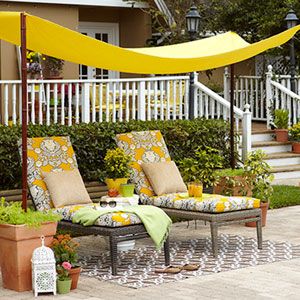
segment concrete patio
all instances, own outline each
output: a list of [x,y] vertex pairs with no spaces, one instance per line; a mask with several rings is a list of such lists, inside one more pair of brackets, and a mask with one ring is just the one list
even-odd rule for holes
[[[57,296],[55,299],[68,300],[75,299],[143,299],[252,299],[299,299],[300,287],[300,259],[292,259],[294,260],[273,263],[205,276],[192,278],[184,280],[136,290],[82,276],[77,290],[64,296]],[[300,206],[291,207],[274,210],[270,210],[268,216],[268,223],[263,232],[263,238],[275,241],[288,241],[294,244],[300,244]],[[172,226],[171,240],[185,240],[189,238],[197,238],[209,235],[209,228],[199,222],[197,231],[195,229],[192,221],[188,229],[185,223],[178,223]],[[105,249],[105,244],[103,238],[99,237],[81,237],[81,249],[92,254]],[[251,237],[255,237],[255,229],[238,225],[236,226],[224,227],[220,229],[220,233],[237,234]],[[32,292],[18,293],[0,288],[0,300],[12,299],[21,300],[30,299],[34,299]],[[39,299],[54,299],[52,296],[40,296]],[[145,240],[138,242],[141,244],[148,244],[152,241]]]

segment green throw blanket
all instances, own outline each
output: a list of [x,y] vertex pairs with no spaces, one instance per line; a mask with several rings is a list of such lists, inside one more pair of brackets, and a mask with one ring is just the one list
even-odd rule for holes
[[78,210],[73,217],[72,220],[73,223],[79,223],[85,226],[89,226],[94,225],[95,221],[102,215],[114,212],[134,213],[139,217],[146,229],[150,237],[151,237],[157,248],[161,248],[163,244],[169,233],[169,231],[172,221],[166,214],[163,210],[157,207],[149,205],[135,205],[133,206],[127,206],[122,208],[114,209],[96,210],[90,207],[85,207]]

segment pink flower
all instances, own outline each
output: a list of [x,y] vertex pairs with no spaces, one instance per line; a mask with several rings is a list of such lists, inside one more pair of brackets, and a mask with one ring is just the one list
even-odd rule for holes
[[72,267],[72,265],[68,262],[66,261],[62,263],[62,267],[66,270],[70,270]]

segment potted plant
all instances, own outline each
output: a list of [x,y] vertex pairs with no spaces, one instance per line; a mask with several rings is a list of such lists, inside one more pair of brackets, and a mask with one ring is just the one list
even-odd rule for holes
[[69,293],[71,288],[72,280],[69,274],[69,272],[72,266],[71,265],[69,262],[65,261],[66,262],[62,262],[62,264],[58,264],[56,267],[57,271],[57,290],[59,294],[64,294]]
[[122,149],[118,148],[114,149],[108,149],[105,158],[104,157],[105,173],[106,177],[105,182],[107,185],[111,196],[117,196],[120,192],[120,184],[127,184],[130,173],[130,167],[131,157],[125,153]]
[[[262,226],[266,226],[267,211],[269,207],[269,202],[271,197],[273,193],[273,189],[271,183],[274,177],[271,173],[271,169],[269,165],[264,161],[266,154],[261,150],[256,150],[258,151],[251,152],[248,156],[244,164],[244,168],[247,173],[247,177],[252,187],[252,197],[260,199],[261,203],[262,217]],[[250,223],[246,223],[246,226],[251,227],[255,227],[257,223],[253,222],[248,222]]]
[[28,73],[27,77],[30,79],[40,79],[42,74],[42,67],[41,63],[44,59],[44,56],[37,52],[31,51],[28,50],[26,55],[27,61],[27,73]]
[[229,169],[217,170],[216,173],[217,178],[214,186],[213,193],[225,195],[230,196],[252,196],[252,188],[251,183],[249,180],[247,172],[246,173],[243,167],[238,169]]
[[195,181],[199,181],[203,184],[204,188],[204,192],[212,192],[212,188],[215,183],[217,179],[216,175],[215,170],[224,167],[224,159],[221,154],[219,150],[209,147],[203,148],[198,148],[195,153],[195,158],[186,158],[182,159],[179,163],[179,168],[181,172],[183,179],[186,183]]
[[300,153],[300,121],[289,128],[289,132],[291,137],[292,144],[292,148],[294,153]]
[[45,245],[50,245],[53,237],[56,232],[57,225],[57,221],[61,219],[60,216],[51,212],[47,212],[33,211],[29,209],[25,212],[21,207],[21,203],[15,202],[6,203],[4,198],[1,198],[0,205],[0,259],[3,287],[17,291],[26,291],[32,289],[31,270],[31,258],[34,249],[40,246],[40,238],[43,234],[45,238]]
[[275,130],[276,137],[276,141],[281,142],[287,142],[288,140],[288,130],[289,114],[288,110],[282,109],[276,109],[274,112],[274,125],[276,129]]
[[44,60],[43,61],[45,70],[47,74],[47,78],[50,79],[61,79],[61,76],[60,78],[63,68],[64,64],[64,60],[49,56],[44,56]]
[[59,234],[54,237],[52,242],[51,247],[54,252],[55,257],[57,266],[62,266],[64,262],[68,262],[72,267],[67,271],[72,281],[71,288],[72,290],[77,288],[78,281],[81,270],[81,268],[78,264],[78,258],[77,249],[80,244],[73,240],[69,234]]

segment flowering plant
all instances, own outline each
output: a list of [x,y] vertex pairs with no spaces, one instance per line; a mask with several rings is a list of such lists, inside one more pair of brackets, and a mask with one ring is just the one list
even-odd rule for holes
[[105,171],[107,178],[125,178],[129,177],[130,173],[130,167],[129,165],[131,161],[131,157],[130,156],[125,154],[125,153],[122,149],[118,148],[114,149],[108,149],[105,157],[104,160],[105,167]]
[[58,279],[62,281],[70,280],[69,271],[72,267],[72,265],[68,262],[66,261],[61,264],[58,264],[56,268],[57,269]]
[[31,74],[38,74],[40,73],[42,69],[41,62],[43,60],[45,60],[45,57],[39,53],[37,52],[31,51],[27,51],[26,58],[27,56],[27,72]]
[[293,125],[293,126],[289,128],[289,132],[291,137],[291,140],[295,142],[300,142],[300,122],[297,123]]
[[53,239],[51,246],[50,246],[54,252],[55,257],[57,266],[61,265],[65,262],[71,263],[71,267],[75,267],[77,266],[78,258],[77,249],[79,245],[79,243],[75,242],[71,237],[69,234],[60,234],[56,236]]
[[61,74],[64,64],[64,60],[49,56],[47,56],[45,57],[45,61],[44,63],[45,67],[48,71],[50,76],[58,76]]

